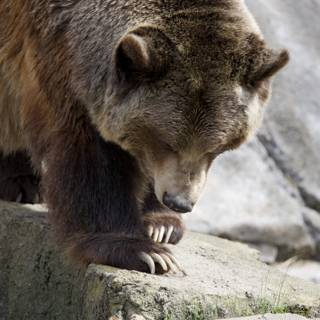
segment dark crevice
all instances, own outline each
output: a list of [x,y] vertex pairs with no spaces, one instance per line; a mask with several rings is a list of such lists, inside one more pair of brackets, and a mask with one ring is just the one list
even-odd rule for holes
[[300,186],[298,186],[298,189],[303,200],[307,207],[319,212],[320,214],[320,199],[316,198],[314,195],[309,192],[304,188]]
[[304,188],[301,186],[302,178],[295,171],[291,169],[286,165],[289,161],[287,157],[272,137],[269,135],[261,134],[261,133],[257,135],[258,139],[265,149],[269,157],[273,160],[275,164],[282,173],[286,177],[295,185],[306,207],[315,210],[320,213],[320,199],[318,199]]
[[308,216],[304,214],[303,217],[304,222],[307,227],[310,234],[313,239],[314,239],[316,247],[314,249],[314,253],[312,257],[314,259],[318,261],[320,261],[320,236],[319,229]]
[[269,136],[267,138],[267,136],[263,134],[259,134],[257,135],[258,139],[265,149],[269,157],[273,160],[275,164],[286,177],[292,181],[297,185],[302,181],[302,178],[285,164],[288,163],[288,159],[286,155],[277,144],[274,139]]

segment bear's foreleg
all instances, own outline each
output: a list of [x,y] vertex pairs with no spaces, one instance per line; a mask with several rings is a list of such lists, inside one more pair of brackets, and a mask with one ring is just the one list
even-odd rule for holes
[[164,273],[171,270],[175,271],[179,270],[178,263],[167,248],[154,242],[145,235],[144,231],[141,211],[138,206],[137,193],[140,187],[139,172],[133,158],[117,146],[103,141],[86,120],[78,120],[72,130],[66,126],[59,130],[55,130],[44,155],[45,169],[43,175],[43,184],[45,191],[45,199],[49,208],[49,217],[60,245],[76,260],[86,264],[93,263],[104,264],[127,269],[155,273]]

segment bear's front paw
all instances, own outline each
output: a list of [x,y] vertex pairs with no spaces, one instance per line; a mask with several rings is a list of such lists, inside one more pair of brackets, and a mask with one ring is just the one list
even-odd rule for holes
[[171,253],[167,252],[158,253],[154,252],[150,252],[148,253],[144,252],[140,252],[139,257],[140,260],[147,265],[151,274],[160,273],[160,274],[168,272],[178,273],[180,271],[185,275],[186,275],[185,271],[183,269],[180,264],[177,260]]
[[144,224],[147,231],[148,236],[156,242],[160,243],[164,243],[177,244],[181,239],[183,235],[185,228],[182,220],[180,216],[176,214],[172,213],[154,213],[152,214],[146,214],[144,218]]
[[66,246],[67,251],[72,258],[87,265],[91,263],[108,265],[129,270],[134,270],[153,274],[176,273],[180,271],[185,274],[185,273],[177,260],[170,251],[169,249],[148,239],[138,239],[129,237],[122,234],[95,233],[93,234],[81,234],[75,235],[68,239]]

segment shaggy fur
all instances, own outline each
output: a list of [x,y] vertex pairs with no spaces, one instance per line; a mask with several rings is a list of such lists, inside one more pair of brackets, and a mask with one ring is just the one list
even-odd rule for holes
[[172,242],[180,241],[183,231],[181,219],[160,203],[165,192],[171,192],[180,202],[194,204],[203,186],[205,175],[211,163],[218,154],[237,147],[244,141],[261,115],[270,90],[270,78],[288,62],[287,51],[278,52],[267,48],[257,26],[241,0],[132,0],[128,1],[34,0],[1,0],[0,5],[0,148],[4,157],[18,150],[26,150],[31,156],[34,168],[40,171],[41,163],[46,164],[42,176],[44,198],[48,205],[50,219],[60,244],[75,258],[86,263],[103,263],[125,268],[147,271],[146,265],[137,258],[140,252],[168,253],[167,248],[153,242],[146,234],[146,225],[172,223],[176,229]]

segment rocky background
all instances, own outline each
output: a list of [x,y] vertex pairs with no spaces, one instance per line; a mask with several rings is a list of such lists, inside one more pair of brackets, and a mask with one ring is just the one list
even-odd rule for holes
[[[291,61],[287,69],[278,76],[274,82],[274,94],[266,112],[264,124],[257,137],[238,150],[221,156],[214,165],[209,176],[208,184],[203,197],[193,213],[186,218],[189,229],[243,241],[257,246],[263,251],[263,259],[268,262],[282,261],[294,256],[301,256],[315,260],[320,258],[320,40],[320,1],[316,0],[297,1],[293,0],[246,0],[247,4],[259,23],[269,44],[276,48],[286,47],[291,52]],[[301,273],[320,281],[320,268],[313,262],[312,267]]]

